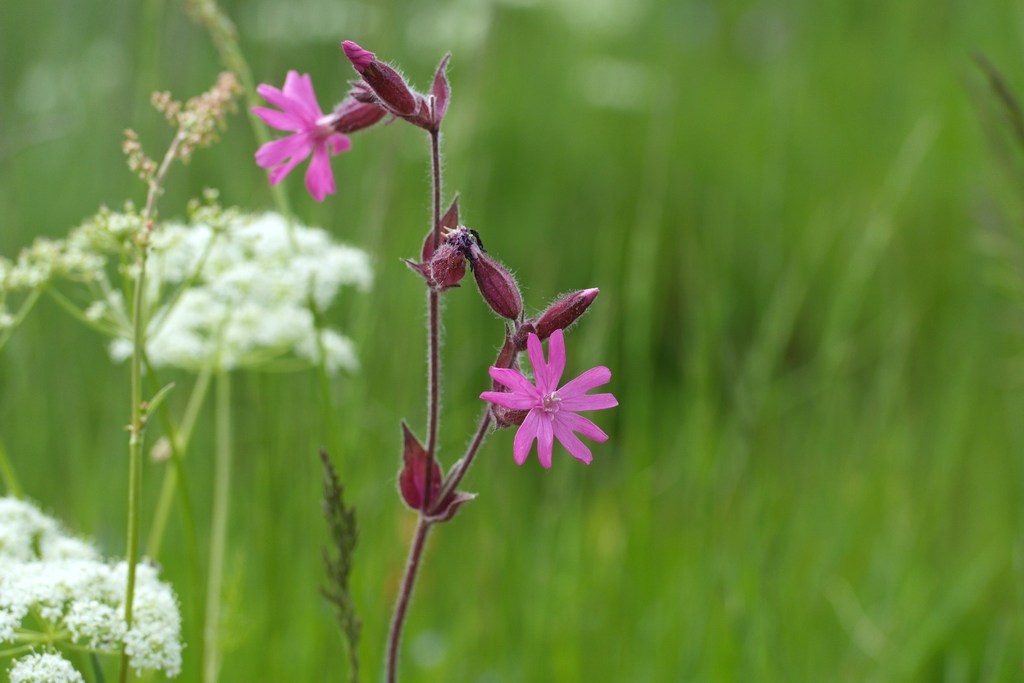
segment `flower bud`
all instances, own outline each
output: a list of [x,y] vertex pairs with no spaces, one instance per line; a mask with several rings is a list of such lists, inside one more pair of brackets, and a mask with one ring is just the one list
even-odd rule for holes
[[340,43],[343,51],[352,64],[356,71],[361,74],[369,64],[376,60],[375,54],[363,48],[353,41],[347,40]]
[[[404,446],[403,447],[403,465],[398,478],[400,493],[405,503],[414,510],[423,510],[427,503],[425,494],[426,482],[427,464],[430,459],[426,450],[411,431],[403,420],[402,425]],[[436,498],[440,491],[442,480],[442,474],[437,461],[432,462],[431,490],[429,498],[431,502]]]
[[466,259],[462,252],[456,245],[446,242],[435,251],[429,262],[429,284],[439,292],[453,287],[457,287],[464,276]]
[[342,134],[355,132],[369,127],[377,123],[388,113],[381,107],[374,102],[364,102],[350,95],[334,109],[331,126],[335,131]]
[[528,410],[518,410],[506,408],[501,406],[493,405],[491,408],[491,413],[495,420],[495,425],[497,429],[502,429],[514,426],[522,425],[529,412]]
[[448,107],[450,99],[450,86],[446,76],[446,68],[451,56],[449,52],[441,61],[436,70],[431,90],[431,94],[434,98],[433,118],[432,122],[435,127],[439,127]]
[[532,321],[536,333],[541,340],[548,338],[554,331],[566,329],[578,320],[586,311],[599,293],[599,289],[592,288],[571,293],[555,301],[545,311]]
[[511,320],[518,320],[523,310],[522,298],[517,284],[513,276],[500,264],[489,257],[486,253],[479,251],[475,258],[470,260],[479,290],[485,301],[496,314]]
[[352,41],[345,41],[340,45],[353,66],[380,101],[381,105],[396,115],[405,117],[416,113],[419,103],[419,99],[410,88],[403,77],[392,67],[376,59],[374,53],[367,51]]

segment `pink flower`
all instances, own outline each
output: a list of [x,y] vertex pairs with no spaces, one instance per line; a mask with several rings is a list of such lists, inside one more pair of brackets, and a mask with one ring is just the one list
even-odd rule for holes
[[328,154],[336,155],[351,148],[351,140],[334,129],[334,115],[324,115],[316,99],[310,76],[306,74],[300,75],[295,71],[288,71],[283,91],[263,83],[256,90],[267,101],[281,110],[257,107],[251,110],[269,126],[279,130],[292,131],[292,135],[263,144],[256,153],[256,161],[261,168],[270,169],[270,183],[275,186],[295,167],[313,153],[305,178],[306,187],[316,201],[323,201],[326,195],[335,193],[335,185]]
[[592,459],[591,450],[574,434],[577,432],[597,442],[604,442],[609,436],[587,418],[577,415],[578,411],[606,409],[618,406],[617,400],[611,393],[586,395],[590,389],[609,383],[611,376],[610,370],[602,366],[592,368],[560,388],[557,387],[565,366],[565,352],[563,331],[557,330],[551,334],[549,342],[549,362],[545,362],[540,339],[536,334],[530,334],[527,341],[529,357],[534,370],[536,384],[532,383],[517,370],[491,367],[490,375],[498,383],[508,388],[509,392],[488,391],[481,394],[482,399],[512,410],[529,411],[518,430],[514,442],[514,457],[517,464],[522,465],[530,452],[534,439],[538,440],[538,457],[543,467],[551,468],[553,439],[557,439],[574,457],[589,465]]

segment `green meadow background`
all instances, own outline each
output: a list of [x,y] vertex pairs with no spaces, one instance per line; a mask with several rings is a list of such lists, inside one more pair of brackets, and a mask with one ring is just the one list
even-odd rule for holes
[[[352,73],[337,44],[349,37],[399,65],[415,84],[425,88],[440,56],[451,49],[452,104],[444,128],[445,193],[462,192],[463,219],[518,276],[531,314],[564,291],[597,285],[602,295],[567,340],[570,374],[605,363],[621,406],[594,418],[611,436],[587,468],[560,452],[551,471],[512,463],[510,430],[492,435],[465,484],[480,498],[432,536],[403,642],[401,674],[407,681],[1012,681],[1024,679],[1024,343],[1024,233],[1019,208],[1024,184],[999,164],[1012,150],[992,98],[971,55],[982,51],[1024,92],[1024,10],[1017,2],[609,0],[239,1],[226,2],[257,80],[280,85],[288,68],[311,74],[323,107],[341,99]],[[147,100],[157,88],[185,98],[206,90],[220,68],[211,42],[174,0],[6,0],[0,4],[0,253],[11,257],[38,235],[60,236],[98,208],[145,196],[119,151],[123,128],[135,128],[152,155],[167,145],[169,130]],[[283,183],[298,217],[372,253],[377,273],[372,294],[345,293],[331,316],[357,343],[363,370],[334,380],[341,451],[332,453],[361,524],[353,586],[365,629],[360,653],[366,681],[381,680],[387,624],[415,517],[395,497],[402,417],[424,432],[425,339],[422,285],[399,260],[414,255],[429,224],[427,140],[423,132],[400,123],[356,134],[352,151],[333,161],[339,192],[319,206],[304,193],[301,168]],[[232,381],[235,452],[225,598],[225,681],[343,681],[344,644],[322,596],[319,447],[328,437],[314,374],[237,373]],[[28,495],[114,556],[124,554],[129,371],[107,360],[104,341],[44,299],[0,356],[0,432]],[[469,285],[445,295],[443,459],[453,463],[469,438],[502,326]],[[256,210],[273,207],[264,172],[253,163],[256,140],[245,116],[234,115],[221,143],[171,173],[160,212],[174,218],[205,187],[220,188],[222,202]],[[208,403],[186,463],[204,545],[210,511],[213,425]],[[189,643],[201,640],[188,603],[202,590],[188,573],[180,516],[175,511],[160,563],[182,597]],[[146,530],[165,465],[145,464],[142,529]],[[170,406],[180,412],[193,379],[181,374]],[[191,646],[181,680],[198,680],[197,645]]]

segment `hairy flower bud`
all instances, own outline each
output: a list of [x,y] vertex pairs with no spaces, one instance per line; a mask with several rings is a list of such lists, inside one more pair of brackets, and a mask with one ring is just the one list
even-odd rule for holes
[[518,320],[522,314],[523,308],[522,298],[517,284],[513,276],[500,264],[481,251],[471,263],[476,281],[480,292],[486,302],[494,312],[503,317],[512,320]]
[[399,73],[392,67],[376,59],[374,53],[367,51],[352,41],[345,40],[341,45],[346,56],[380,101],[381,105],[396,115],[404,117],[416,113],[419,105],[419,99]]
[[446,76],[446,68],[451,56],[449,52],[441,61],[435,73],[431,89],[431,94],[434,98],[434,104],[432,122],[435,127],[439,127],[448,107],[451,91],[449,83]]
[[347,40],[341,43],[342,48],[346,56],[350,61],[357,72],[362,73],[369,64],[376,60],[375,54],[363,48],[353,41]]
[[332,117],[331,126],[337,133],[352,133],[369,127],[379,122],[388,112],[374,102],[364,102],[350,95],[335,108]]
[[522,425],[530,411],[528,410],[517,410],[495,405],[491,407],[491,413],[495,421],[495,428],[502,429]]
[[550,305],[545,311],[532,321],[536,333],[541,340],[548,338],[554,331],[566,329],[578,320],[586,311],[599,293],[599,289],[593,288],[574,292],[560,298]]
[[445,242],[434,253],[429,263],[429,284],[440,292],[458,286],[465,274],[466,258],[460,249],[455,245]]

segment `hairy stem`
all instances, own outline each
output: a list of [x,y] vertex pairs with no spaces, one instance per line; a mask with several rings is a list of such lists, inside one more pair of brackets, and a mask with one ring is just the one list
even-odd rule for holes
[[[425,507],[429,507],[429,492],[431,492],[433,463],[436,456],[436,452],[439,424],[440,384],[439,376],[440,360],[440,309],[439,292],[430,287],[428,294],[428,403],[427,453],[428,457],[424,490],[426,494]],[[439,132],[435,129],[430,132],[431,154],[433,242],[435,251],[440,244],[441,234],[441,176],[440,165]]]
[[221,369],[217,374],[215,394],[216,447],[210,557],[209,562],[204,637],[202,680],[206,683],[212,683],[218,679],[221,662],[219,643],[221,598],[229,505],[231,462],[231,426],[230,377],[227,371]]
[[440,502],[445,500],[450,493],[456,490],[466,474],[489,431],[493,421],[490,409],[486,409],[481,417],[473,438],[458,466],[454,468],[444,480],[434,508],[430,513],[435,514],[440,512],[439,506]]
[[387,651],[387,662],[386,679],[387,683],[395,683],[397,679],[397,663],[399,647],[404,622],[422,557],[426,539],[431,525],[422,515],[418,522],[407,561],[400,590],[390,626]]

